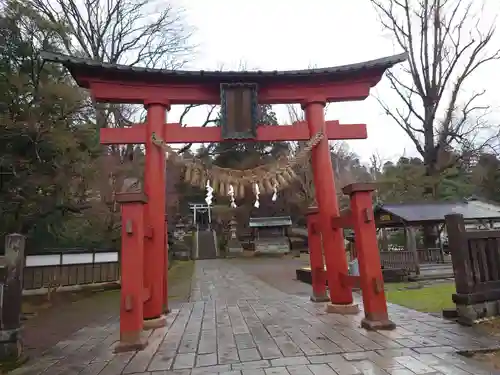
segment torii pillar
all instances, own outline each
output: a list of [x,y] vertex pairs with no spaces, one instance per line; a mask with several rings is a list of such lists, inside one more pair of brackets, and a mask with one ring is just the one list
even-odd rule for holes
[[[323,138],[312,150],[311,158],[316,198],[318,204],[319,226],[321,232],[327,272],[327,276],[331,303],[327,305],[327,312],[345,314],[358,314],[359,308],[353,302],[352,287],[340,282],[342,274],[348,274],[348,267],[343,238],[342,229],[332,228],[332,220],[339,215],[339,211],[330,152],[327,138]],[[327,101],[323,98],[315,98],[302,104],[311,135],[319,131],[325,131],[325,123],[324,108]]]
[[168,246],[166,239],[166,196],[165,192],[166,180],[166,160],[164,151],[152,143],[153,132],[163,138],[168,127],[164,126],[166,119],[166,112],[170,110],[170,104],[167,100],[151,99],[145,100],[144,105],[147,110],[146,135],[145,146],[146,151],[144,176],[145,190],[148,200],[146,207],[146,221],[147,229],[145,239],[144,275],[146,288],[148,294],[144,303],[144,329],[152,329],[165,326],[166,321],[163,315],[165,308],[168,312],[167,283],[166,271],[168,258],[167,254]]

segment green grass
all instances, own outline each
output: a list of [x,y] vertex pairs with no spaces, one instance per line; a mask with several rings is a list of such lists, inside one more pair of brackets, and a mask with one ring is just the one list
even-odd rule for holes
[[194,269],[194,261],[188,260],[190,261],[175,261],[171,267],[168,272],[169,300],[188,300],[190,295],[191,287],[191,280],[193,275]]
[[387,301],[396,304],[410,308],[421,312],[438,313],[442,312],[443,309],[452,308],[455,306],[452,300],[452,294],[455,293],[455,283],[439,283],[431,285],[424,285],[419,289],[404,289],[408,286],[414,285],[417,283],[400,283],[392,284],[385,284]]

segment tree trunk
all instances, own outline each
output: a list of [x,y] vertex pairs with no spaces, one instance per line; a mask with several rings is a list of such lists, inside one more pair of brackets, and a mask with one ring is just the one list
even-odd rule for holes
[[[436,163],[433,150],[431,152],[427,152],[425,163],[426,165],[426,177],[430,177],[432,178],[430,186],[426,186],[424,190],[424,196],[431,199],[433,201],[437,201],[437,186],[435,182],[433,177],[436,177],[437,174]],[[435,248],[438,237],[439,236],[437,232],[434,223],[429,225],[423,225],[423,244],[425,249],[431,248]]]

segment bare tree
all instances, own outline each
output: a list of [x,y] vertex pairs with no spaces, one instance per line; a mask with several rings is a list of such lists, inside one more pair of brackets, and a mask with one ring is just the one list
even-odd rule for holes
[[300,212],[303,212],[309,207],[317,205],[312,170],[308,164],[296,169],[297,179],[292,186],[288,195],[288,200],[290,203],[295,205],[299,208]]
[[[196,47],[189,43],[192,31],[184,20],[182,9],[177,9],[168,3],[146,0],[23,0],[55,25],[62,25],[61,36],[62,49],[68,54],[108,63],[155,68],[178,69],[185,65]],[[137,114],[139,107],[127,105],[114,105],[93,103],[96,108],[96,121],[99,128],[109,126],[120,127],[132,125],[132,117]],[[125,149],[125,156],[132,153],[132,146]],[[118,151],[115,146],[114,153]]]
[[[400,105],[386,102],[378,98],[379,103],[385,111],[407,134],[424,160],[426,175],[438,178],[441,172],[457,163],[463,151],[480,151],[492,144],[498,134],[498,127],[495,131],[485,118],[489,108],[487,103],[480,103],[485,90],[477,91],[467,95],[464,91],[470,78],[486,64],[500,59],[500,50],[494,46],[495,23],[484,25],[484,18],[473,14],[480,0],[371,0],[379,15],[383,27],[391,33],[398,47],[408,52],[408,63],[387,73],[387,77]],[[437,180],[425,190],[427,195],[435,196]]]
[[[213,116],[216,110],[220,106],[214,105],[210,105],[208,109],[204,122],[198,126],[202,127],[206,127],[210,124],[215,124],[218,119]],[[186,115],[193,109],[201,106],[198,104],[192,104],[184,107],[184,109],[179,118],[179,123],[184,127],[186,127],[185,119]],[[181,147],[177,152],[178,154],[182,154],[189,150],[194,143],[190,142]]]
[[189,42],[192,32],[184,22],[181,9],[176,9],[169,3],[145,0],[25,0],[54,23],[64,25],[67,36],[63,41],[65,50],[69,53],[99,61],[125,64],[133,66],[160,67],[170,69],[177,69],[182,67],[188,60],[194,48]]
[[[175,8],[171,3],[147,0],[21,0],[27,5],[33,8],[50,22],[61,26],[60,35],[60,48],[67,54],[107,63],[154,68],[175,69],[182,68],[192,56],[196,47],[189,42],[193,31],[185,22],[182,9]],[[101,201],[107,209],[102,208],[103,212],[108,212],[106,222],[110,232],[115,231],[119,225],[119,210],[114,198],[116,192],[120,190],[125,177],[137,175],[141,162],[142,151],[135,145],[102,146],[102,153],[96,164],[95,181],[89,182],[92,188],[100,191]],[[95,117],[87,119],[95,122],[97,128],[110,127],[125,127],[146,118],[142,106],[94,103]]]

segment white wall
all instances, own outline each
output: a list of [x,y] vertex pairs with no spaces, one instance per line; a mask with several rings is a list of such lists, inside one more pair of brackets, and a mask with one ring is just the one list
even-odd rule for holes
[[115,262],[118,262],[118,252],[101,252],[97,253],[85,252],[80,253],[54,254],[32,255],[25,256],[25,267],[53,266],[62,265],[90,264],[94,263],[95,264]]

